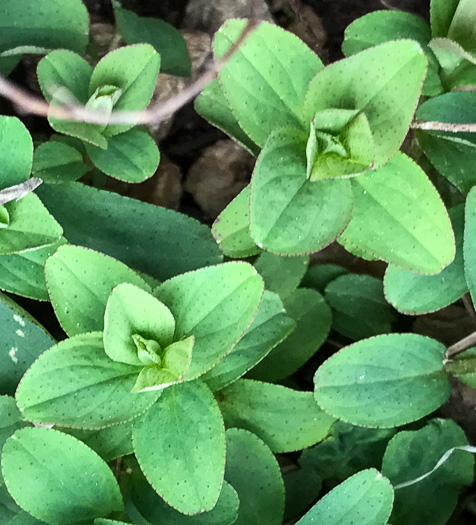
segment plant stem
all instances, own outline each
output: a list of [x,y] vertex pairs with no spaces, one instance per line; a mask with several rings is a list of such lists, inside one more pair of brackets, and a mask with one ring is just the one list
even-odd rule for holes
[[470,348],[471,347],[476,345],[476,331],[466,337],[462,339],[453,345],[449,347],[446,353],[446,361],[452,358],[458,354]]

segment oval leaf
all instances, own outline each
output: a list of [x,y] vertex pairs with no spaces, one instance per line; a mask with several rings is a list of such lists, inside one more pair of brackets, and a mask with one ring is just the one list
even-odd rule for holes
[[160,399],[142,419],[138,420],[133,429],[133,442],[135,454],[146,477],[153,487],[168,504],[184,514],[199,514],[212,509],[217,502],[222,487],[225,458],[225,438],[223,421],[217,404],[210,390],[200,380],[171,386],[164,390]]
[[450,392],[450,385],[443,368],[443,361],[446,350],[442,344],[430,338],[414,334],[391,334],[378,336],[358,342],[343,349],[326,361],[317,371],[314,379],[316,400],[324,410],[335,417],[357,425],[373,427],[389,427],[401,425],[417,420],[439,408],[448,399]]
[[317,523],[324,525],[385,525],[391,513],[394,496],[394,491],[388,479],[384,477],[375,469],[369,469],[360,472],[349,478],[321,499],[302,519],[298,521],[296,525],[309,525]]
[[107,516],[113,511],[121,511],[123,506],[120,490],[112,472],[107,465],[98,455],[78,440],[55,430],[36,428],[26,428],[17,431],[5,444],[2,454],[2,468],[7,488],[17,503],[25,510],[35,517],[52,525],[62,525]]

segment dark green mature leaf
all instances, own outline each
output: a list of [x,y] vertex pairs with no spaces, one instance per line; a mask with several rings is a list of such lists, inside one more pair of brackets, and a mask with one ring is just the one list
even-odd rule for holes
[[385,299],[382,280],[368,275],[347,274],[337,277],[325,288],[325,298],[332,311],[332,328],[341,334],[355,340],[390,332],[397,316],[395,312]]
[[158,167],[160,156],[157,146],[153,138],[147,133],[138,129],[131,129],[123,133],[114,136],[108,140],[108,145],[106,150],[90,144],[85,145],[87,152],[91,160],[98,169],[111,176],[117,179],[132,183],[137,183],[142,182],[152,176]]
[[[476,176],[473,168],[476,161],[476,139],[473,133],[457,133],[438,131],[417,131],[416,136],[423,151],[435,168],[464,194],[466,195],[476,182]],[[447,93],[438,97],[430,99],[420,106],[416,114],[417,119],[423,121],[433,121],[459,123],[468,123],[475,122],[476,116],[476,93],[459,91],[457,92]]]
[[28,46],[30,48],[29,53],[35,52],[35,48],[46,49],[65,48],[80,52],[84,52],[89,39],[89,23],[88,14],[85,6],[81,0],[23,0],[19,3],[14,0],[3,0],[0,12],[0,52]]
[[269,253],[262,253],[255,263],[255,267],[264,280],[266,290],[276,293],[283,299],[292,293],[298,287],[301,280],[306,272],[309,265],[309,256],[297,257],[282,257]]
[[155,392],[136,394],[131,393],[140,368],[113,361],[105,354],[100,331],[76,336],[61,342],[42,354],[25,374],[16,392],[17,403],[25,419],[43,423],[53,423],[60,426],[69,426],[74,428],[99,429],[129,421],[147,410],[159,396],[161,392]]
[[306,289],[298,289],[284,300],[284,305],[287,313],[296,323],[296,329],[281,343],[275,348],[255,367],[247,374],[250,378],[272,382],[278,381],[296,372],[319,348],[327,338],[331,325],[331,310],[321,295],[317,291]]
[[230,525],[235,522],[238,514],[239,501],[237,493],[228,483],[224,482],[216,505],[212,510],[193,516],[183,514],[168,506],[164,501],[152,488],[136,464],[127,460],[127,473],[130,477],[131,488],[125,504],[128,515],[133,519],[133,523],[157,525],[163,524],[170,525]]
[[435,340],[415,334],[390,334],[378,336],[358,342],[341,350],[319,367],[314,378],[316,399],[321,408],[333,416],[356,425],[375,427],[393,427],[415,421],[439,408],[449,398],[450,386],[443,367],[443,361],[446,349],[443,345]]
[[49,301],[49,297],[45,278],[44,267],[47,259],[56,252],[59,246],[66,244],[66,240],[62,237],[59,242],[42,248],[10,255],[4,255],[0,256],[0,289],[4,291],[40,301]]
[[[6,440],[17,430],[28,425],[23,419],[13,397],[1,395],[0,398],[0,451],[1,451]],[[0,480],[2,479],[0,474]]]
[[[0,116],[0,157],[2,164],[2,174],[0,182],[0,190],[24,182],[29,178],[32,166],[33,148],[33,144],[31,136],[25,126],[18,118],[14,117]],[[0,13],[0,25],[1,23],[1,11]]]
[[431,39],[431,33],[430,28],[424,20],[410,13],[394,10],[375,11],[356,20],[346,28],[342,48],[344,55],[349,56],[366,49],[391,40],[408,39],[417,41],[422,47],[429,62],[429,66],[423,87],[423,95],[434,96],[441,93],[443,89],[438,73],[439,65],[428,45]]
[[170,309],[174,316],[176,324],[175,333],[176,340],[194,335],[195,339],[191,364],[184,377],[187,381],[198,377],[209,370],[228,354],[244,333],[255,317],[262,299],[264,288],[264,282],[252,266],[243,262],[230,262],[181,275],[167,281],[157,288],[155,292],[156,297]]
[[109,462],[117,458],[128,455],[133,453],[132,436],[132,429],[136,419],[124,423],[100,429],[92,430],[65,428],[61,428],[62,431],[67,433],[80,440],[97,453],[104,461]]
[[[3,477],[0,474],[0,518],[3,523],[10,525],[15,518],[15,517],[24,512],[15,502],[7,490],[4,483]],[[21,523],[18,525],[22,525]]]
[[32,173],[47,183],[53,183],[73,181],[79,179],[91,168],[83,162],[83,157],[79,151],[73,147],[57,141],[50,141],[42,144],[36,148],[34,152]]
[[[294,35],[274,25],[262,22],[242,44],[218,76],[229,104],[240,125],[245,132],[258,146],[263,147],[268,137],[276,128],[289,127],[307,130],[303,116],[303,107],[304,97],[309,81],[322,67],[322,62],[305,44]],[[238,38],[246,24],[246,20],[228,20],[215,35],[214,52],[217,57],[222,57]],[[247,96],[243,97],[245,91]]]
[[119,31],[128,44],[148,43],[154,47],[161,59],[161,71],[164,73],[182,76],[189,76],[191,73],[191,63],[187,53],[187,48],[186,43],[180,32],[171,25],[157,18],[143,17],[137,15],[131,11],[122,8],[119,2],[113,1],[114,14]]
[[[425,525],[429,523],[440,525],[447,523],[457,504],[459,494],[463,486],[472,484],[474,474],[474,457],[463,451],[455,451],[441,467],[428,477],[410,486],[397,489],[395,493],[395,501],[391,520],[394,525]],[[469,445],[464,433],[452,420],[433,419],[421,430],[400,432],[389,442],[382,464],[382,473],[389,478],[393,485],[409,481],[429,472],[446,452],[456,446]]]
[[306,95],[305,110],[307,122],[311,122],[318,111],[334,108],[354,109],[364,112],[368,120],[374,141],[375,153],[374,166],[379,167],[389,161],[398,150],[406,135],[420,95],[422,85],[426,72],[427,61],[421,48],[415,41],[401,40],[379,45],[328,66],[318,73],[311,82]]
[[239,429],[230,429],[226,431],[227,445],[227,452],[225,474],[225,478],[237,492],[240,502],[238,517],[234,525],[281,525],[284,511],[284,486],[278,463],[269,448],[255,435],[245,430]]
[[457,354],[445,363],[445,370],[449,373],[455,376],[463,382],[473,388],[476,388],[476,348],[472,347],[465,351]]
[[310,267],[306,273],[300,285],[306,288],[312,288],[323,294],[328,284],[338,277],[347,274],[348,270],[338,265],[332,264],[317,264]]
[[55,430],[36,428],[24,428],[16,432],[5,444],[2,454],[2,468],[7,488],[19,505],[35,517],[53,525],[61,525],[78,522],[108,515],[113,511],[121,510],[123,506],[120,490],[111,471],[99,456],[78,440]]
[[320,492],[322,483],[319,475],[315,470],[304,468],[292,470],[283,473],[283,479],[285,486],[285,504],[284,523],[293,522],[304,514],[316,500]]
[[229,105],[218,79],[214,79],[205,87],[200,95],[196,98],[194,106],[196,111],[213,125],[229,135],[233,139],[241,145],[253,155],[257,157],[260,149],[246,134],[240,126]]
[[45,268],[48,289],[55,312],[62,327],[69,336],[91,331],[102,330],[104,326],[104,316],[109,295],[114,286],[123,283],[131,283],[145,290],[151,290],[143,279],[122,263],[105,255],[81,247],[67,245],[58,249],[54,255],[47,260]]
[[[96,91],[104,86],[113,86],[120,90],[120,96],[114,107],[114,111],[127,110],[142,110],[147,106],[153,94],[160,66],[160,57],[150,44],[137,44],[117,49],[109,53],[99,61],[92,74],[89,85],[89,97],[93,96]],[[108,125],[103,134],[108,138],[130,129],[132,125]]]
[[243,258],[258,254],[262,251],[256,244],[250,235],[249,226],[249,197],[250,187],[248,184],[229,204],[220,214],[212,226],[212,233],[222,252],[229,257],[236,258]]
[[162,396],[143,418],[138,420],[133,429],[133,438],[134,450],[142,470],[153,487],[168,504],[184,514],[198,514],[212,509],[217,502],[221,491],[225,459],[225,436],[223,422],[218,405],[209,389],[200,380],[171,386],[164,390]]
[[7,226],[0,229],[0,255],[14,254],[51,245],[57,243],[62,236],[63,230],[39,199],[35,194],[30,193],[20,199],[8,202],[4,207],[8,214]]
[[310,525],[316,523],[324,525],[385,525],[391,513],[394,496],[394,491],[388,479],[383,476],[375,469],[367,469],[356,474],[334,489],[318,502],[302,519],[298,521],[296,525]]
[[299,459],[298,463],[302,469],[317,472],[327,487],[334,487],[349,477],[364,469],[371,468],[380,468],[387,444],[396,432],[396,429],[377,429],[354,426],[342,421],[337,421],[332,428],[332,434],[329,438],[313,447],[304,450]]
[[251,369],[268,354],[272,349],[286,338],[296,328],[296,323],[287,315],[282,302],[278,295],[265,290],[257,315],[243,337],[226,357],[210,370],[202,378],[213,391],[217,391],[232,383]]
[[5,295],[0,294],[0,323],[2,336],[0,340],[0,394],[13,394],[21,377],[35,359],[45,350],[51,347],[54,343],[52,337],[25,311]]
[[17,55],[7,56],[4,57],[0,56],[0,73],[6,77],[13,71],[21,60],[21,56]]
[[[118,259],[133,268],[146,273],[160,280],[164,280],[180,273],[221,262],[222,257],[208,227],[191,218],[179,213],[112,193],[98,190],[78,183],[41,187],[39,193],[43,202],[64,228],[66,238],[72,243],[88,247]],[[101,228],[91,228],[92,224],[100,224]]]
[[446,37],[450,29],[451,23],[460,0],[432,0],[430,14],[432,35],[435,37]]
[[384,282],[386,299],[399,311],[406,314],[422,314],[439,310],[456,301],[468,291],[464,273],[463,250],[464,209],[462,204],[449,211],[455,236],[456,246],[456,255],[454,261],[439,274],[432,276],[421,275],[397,268],[390,265],[386,270]]
[[328,434],[335,419],[324,412],[319,408],[311,392],[300,392],[278,385],[248,380],[239,380],[219,392],[218,397],[220,407],[226,426],[242,428],[254,433],[268,445],[273,452],[278,453],[297,451],[310,446],[324,439]]
[[352,212],[352,194],[349,180],[324,180],[316,182],[309,181],[306,176],[306,135],[297,130],[287,129],[272,133],[258,159],[251,182],[250,205],[250,234],[258,246],[279,255],[304,255],[320,250],[334,240],[344,229],[350,221]]
[[466,200],[465,213],[465,218],[464,241],[463,247],[464,265],[464,269],[466,280],[473,303],[476,304],[476,190],[474,189],[470,191]]
[[351,252],[358,251],[381,259],[394,265],[408,270],[425,274],[437,274],[453,261],[455,254],[455,241],[448,214],[440,196],[423,171],[412,159],[400,153],[381,168],[352,179],[352,188],[354,197],[353,218],[338,242]]
[[25,511],[20,511],[12,520],[8,522],[8,525],[44,525],[44,522],[36,519]]
[[452,13],[452,17],[447,34],[448,38],[457,42],[470,53],[476,51],[475,37],[476,33],[474,26],[474,22],[476,18],[476,11],[474,3],[470,0],[460,0],[454,12],[451,5],[448,12]]

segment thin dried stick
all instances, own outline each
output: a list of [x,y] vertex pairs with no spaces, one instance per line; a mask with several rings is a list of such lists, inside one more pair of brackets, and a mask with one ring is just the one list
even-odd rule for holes
[[473,133],[476,132],[476,123],[453,123],[449,122],[429,121],[414,121],[411,125],[411,129],[417,129],[431,131],[446,131],[455,133],[462,132],[469,132]]
[[445,359],[448,360],[452,358],[458,354],[476,345],[476,332],[474,332],[462,339],[453,345],[449,347],[446,353]]
[[158,123],[168,118],[198,95],[209,82],[217,77],[219,73],[227,64],[246,39],[257,26],[259,22],[253,18],[248,21],[238,39],[230,48],[224,56],[218,59],[209,67],[207,71],[177,95],[162,103],[150,107],[141,111],[120,111],[109,113],[88,108],[75,103],[67,103],[63,105],[54,105],[39,97],[33,95],[14,83],[0,75],[0,95],[11,101],[24,113],[53,118],[101,125],[116,124],[133,125]]

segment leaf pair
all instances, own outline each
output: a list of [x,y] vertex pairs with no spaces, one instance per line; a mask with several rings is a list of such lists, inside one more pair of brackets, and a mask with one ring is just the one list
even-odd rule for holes
[[[112,111],[130,110],[137,111],[144,109],[149,102],[153,93],[160,65],[160,57],[151,45],[141,44],[121,48],[110,53],[101,60],[94,69],[82,58],[73,52],[60,50],[51,53],[41,60],[38,66],[38,79],[43,93],[54,107],[71,101],[98,111],[106,123]],[[49,117],[49,122],[55,131],[78,138],[84,142],[87,154],[95,166],[108,175],[130,182],[140,182],[151,176],[155,171],[159,162],[159,153],[155,142],[146,132],[128,125],[89,124]],[[59,150],[65,148],[60,143],[47,143],[55,155],[60,156]]]

